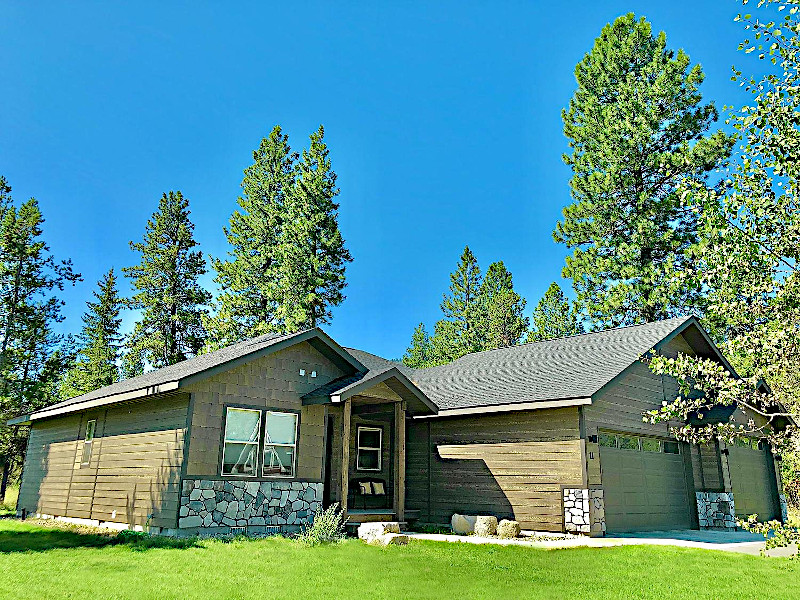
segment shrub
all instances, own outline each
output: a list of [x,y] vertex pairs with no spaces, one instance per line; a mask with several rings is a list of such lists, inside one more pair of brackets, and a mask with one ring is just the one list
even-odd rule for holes
[[323,544],[337,543],[346,538],[345,525],[345,515],[344,511],[339,509],[338,503],[335,503],[326,509],[315,514],[311,525],[305,527],[297,539],[303,543],[312,546]]

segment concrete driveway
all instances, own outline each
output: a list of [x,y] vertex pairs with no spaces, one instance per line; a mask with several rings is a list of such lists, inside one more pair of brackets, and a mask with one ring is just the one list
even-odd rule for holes
[[[755,555],[759,555],[764,546],[764,537],[744,531],[731,531],[670,530],[672,531],[659,531],[637,532],[621,534],[612,534],[602,538],[596,538],[539,532],[523,531],[523,537],[512,540],[485,537],[436,534],[409,533],[409,537],[416,539],[481,544],[521,545],[549,549],[584,547],[607,547],[625,545],[664,545],[715,550]],[[789,556],[798,549],[793,548],[769,550],[769,556]]]

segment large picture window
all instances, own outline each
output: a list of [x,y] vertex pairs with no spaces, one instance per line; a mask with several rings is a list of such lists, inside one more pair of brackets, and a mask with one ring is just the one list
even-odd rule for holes
[[266,411],[263,469],[263,476],[273,476],[294,477],[295,471],[298,415],[293,413]]
[[228,408],[226,414],[222,467],[222,475],[247,476],[256,476],[261,425],[261,410]]
[[374,427],[357,427],[357,446],[356,469],[360,471],[381,471],[382,446],[382,429]]

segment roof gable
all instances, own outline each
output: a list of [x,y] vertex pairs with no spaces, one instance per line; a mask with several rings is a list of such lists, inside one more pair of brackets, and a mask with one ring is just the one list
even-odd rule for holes
[[29,416],[34,420],[76,411],[91,406],[97,406],[172,391],[288,347],[306,341],[344,371],[354,373],[367,370],[365,366],[348,353],[323,331],[316,328],[290,334],[266,334],[141,375],[112,384],[42,409]]

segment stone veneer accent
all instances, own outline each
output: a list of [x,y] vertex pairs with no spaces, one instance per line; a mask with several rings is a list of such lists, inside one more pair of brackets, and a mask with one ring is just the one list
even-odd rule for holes
[[231,527],[246,527],[248,532],[258,533],[295,531],[313,521],[314,514],[321,509],[323,484],[295,481],[264,481],[185,479],[182,483],[179,518],[179,532],[195,528],[215,533],[229,532]]
[[605,534],[606,529],[604,505],[604,494],[602,489],[592,489],[564,488],[563,493],[564,519],[566,532],[582,533],[600,536]]
[[785,494],[779,494],[780,507],[781,513],[781,519],[782,523],[788,523],[788,506],[787,499]]
[[736,529],[735,507],[733,494],[729,492],[696,492],[699,523],[700,529]]

